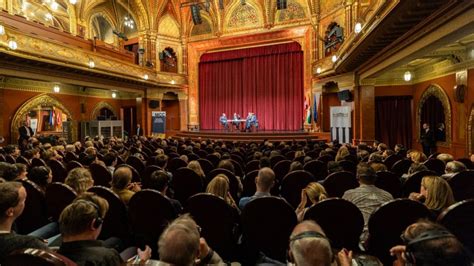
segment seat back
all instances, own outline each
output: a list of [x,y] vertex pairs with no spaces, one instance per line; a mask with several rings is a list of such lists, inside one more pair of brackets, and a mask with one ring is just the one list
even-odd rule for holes
[[322,201],[313,206],[306,211],[304,219],[309,219],[313,220],[319,224],[331,242],[331,247],[337,249],[346,248],[350,250],[358,250],[359,239],[364,227],[364,220],[361,211],[352,203],[343,199],[331,198]]
[[77,161],[73,160],[72,160],[68,162],[66,166],[66,169],[68,172],[75,168],[81,168],[83,167],[82,164]]
[[399,177],[392,172],[388,171],[380,171],[376,173],[377,177],[375,184],[375,186],[388,192],[394,197],[392,198],[397,198],[400,196],[401,192],[401,182]]
[[449,186],[450,185],[454,195],[456,201],[459,201],[474,198],[474,170],[467,170],[458,173],[454,175],[453,176],[452,178],[448,180]]
[[470,200],[465,200],[452,205],[440,214],[438,218],[438,222],[444,226],[458,238],[463,244],[463,245],[469,249],[472,254],[474,250],[474,199],[468,199]]
[[230,159],[230,161],[233,165],[234,167],[234,171],[236,176],[242,177],[244,176],[244,172],[241,164],[238,162],[232,159]]
[[199,157],[204,159],[208,155],[208,151],[207,153],[206,151],[201,149],[201,150],[196,151],[196,153]]
[[393,154],[389,156],[382,162],[386,165],[387,169],[391,169],[396,162],[404,158],[397,154]]
[[179,168],[188,166],[187,165],[187,163],[183,160],[179,158],[170,158],[167,165],[167,169],[174,174],[174,172]]
[[153,250],[157,251],[157,242],[159,237],[168,224],[177,217],[174,209],[170,201],[156,190],[148,189],[143,189],[133,195],[129,202],[129,207],[128,211],[130,228],[136,242],[140,246],[149,245]]
[[94,186],[87,191],[92,192],[105,199],[106,199],[109,205],[109,208],[104,219],[101,233],[98,239],[107,239],[111,237],[126,238],[129,234],[129,227],[127,221],[127,209],[123,201],[119,197],[119,196],[110,189],[106,187],[102,186]]
[[354,174],[350,172],[342,171],[340,172],[336,172],[329,175],[326,178],[323,182],[323,186],[324,186],[329,197],[342,197],[347,190],[355,188],[359,186],[359,184]]
[[327,164],[321,161],[317,160],[311,160],[304,165],[304,170],[308,171],[309,172],[318,180],[324,180],[327,176]]
[[[460,158],[456,160],[460,162],[461,162],[465,165],[467,169],[472,170],[474,170],[474,163],[468,158]],[[17,160],[18,162],[18,157]]]
[[284,177],[281,183],[280,190],[281,188],[281,196],[286,199],[291,206],[296,209],[301,200],[301,192],[309,183],[317,181],[312,174],[303,170],[298,170],[289,173]]
[[438,159],[434,158],[428,160],[423,163],[429,170],[433,171],[438,175],[440,176],[444,174],[445,172],[445,163],[442,161]]
[[27,193],[27,196],[24,209],[22,213],[15,221],[18,228],[18,233],[23,234],[27,234],[35,230],[48,223],[48,216],[45,196],[43,192],[40,187],[33,182],[29,180],[21,180],[22,183]]
[[30,163],[25,157],[21,156],[20,156],[16,159],[16,163],[20,163],[24,164],[28,167],[30,167]]
[[14,164],[16,163],[16,159],[12,156],[10,155],[6,155],[5,158],[7,163]]
[[152,174],[156,171],[161,170],[161,168],[155,165],[150,165],[146,167],[142,175],[141,176],[141,180],[144,184],[147,180],[149,180]]
[[199,159],[196,161],[198,161],[203,171],[207,178],[209,178],[208,176],[210,172],[216,168],[212,163],[212,162],[206,159]]
[[239,218],[235,209],[234,209],[221,198],[211,194],[205,193],[199,193],[189,198],[186,205],[185,212],[189,212],[198,225],[202,228],[201,236],[205,238],[207,242],[224,260],[231,261],[235,259],[237,243]]
[[242,197],[249,197],[255,194],[256,190],[256,185],[255,180],[258,174],[259,170],[255,170],[246,174],[246,175],[242,183],[243,183],[243,188]]
[[282,160],[278,162],[272,167],[272,168],[275,174],[275,179],[279,182],[281,182],[283,179],[288,173],[290,168],[291,162],[290,160]]
[[357,165],[352,161],[348,160],[342,160],[338,162],[341,167],[342,167],[344,171],[350,172],[354,174],[356,174]]
[[112,175],[112,173],[104,166],[100,164],[94,163],[93,163],[89,165],[89,169],[91,173],[92,177],[94,181],[94,185],[98,186],[111,187]]
[[233,173],[226,169],[221,168],[217,168],[217,169],[212,170],[207,177],[208,177],[209,182],[210,181],[216,176],[219,174],[224,174],[228,177],[229,181],[229,191],[235,200],[239,198],[238,196],[239,184],[239,183],[236,177]]
[[127,164],[131,166],[140,174],[144,171],[145,167],[145,163],[137,157],[135,156],[129,156],[126,161],[126,165]]
[[208,154],[206,157],[206,159],[210,161],[213,165],[215,169],[218,165],[220,161],[220,158],[214,154]]
[[272,169],[273,169],[276,164],[280,161],[284,160],[288,160],[287,159],[285,156],[281,155],[277,155],[272,157],[271,156],[270,161]]
[[187,155],[189,162],[194,160],[198,160],[200,158],[197,154],[193,153],[191,153]]
[[423,170],[425,171],[419,171],[412,174],[405,182],[402,187],[402,197],[408,197],[410,193],[415,192],[420,192],[421,182],[422,178],[426,176],[435,175],[436,175],[436,173],[432,171],[428,170],[429,171]]
[[389,249],[397,245],[403,244],[400,236],[407,226],[422,218],[428,218],[430,215],[430,211],[421,203],[407,199],[395,199],[380,206],[377,210],[373,212],[368,221],[369,237],[369,253],[378,257],[384,265],[391,265],[393,258],[389,253]]
[[79,158],[75,153],[71,152],[66,152],[65,156],[64,157],[65,162],[74,161],[72,160],[77,161],[79,160]]
[[391,172],[395,173],[396,175],[400,177],[404,174],[407,173],[412,163],[412,161],[407,159],[403,159],[394,163],[391,169]]
[[248,162],[245,167],[245,172],[248,173],[255,170],[259,170],[259,162],[260,164],[259,160],[252,160]]
[[[286,251],[288,247],[290,234],[297,223],[296,215],[292,207],[282,198],[270,196],[271,197],[263,197],[254,199],[249,202],[242,211],[241,217],[243,234],[243,246],[246,258],[253,260],[257,255],[260,252],[273,259],[281,261],[285,261],[286,257]],[[252,260],[249,264],[255,264]]]
[[[42,166],[47,166],[47,165],[44,160],[43,160],[39,158],[33,158],[32,160],[31,167]],[[7,163],[8,161],[8,156],[6,157],[7,159]]]
[[201,177],[191,169],[186,167],[181,167],[174,172],[173,177],[171,181],[171,186],[174,191],[174,198],[180,202],[182,206],[186,206],[188,198],[196,194],[204,191],[203,183]]
[[71,260],[59,254],[50,251],[30,248],[23,249],[17,250],[6,256],[4,261],[3,261],[2,265],[7,266],[16,266],[20,265],[37,266],[73,266],[78,265]]
[[64,208],[71,203],[75,199],[77,195],[75,191],[69,186],[65,184],[56,182],[51,184],[47,187],[46,194],[45,194],[48,213],[48,217],[51,217],[53,221],[58,221],[60,215]]

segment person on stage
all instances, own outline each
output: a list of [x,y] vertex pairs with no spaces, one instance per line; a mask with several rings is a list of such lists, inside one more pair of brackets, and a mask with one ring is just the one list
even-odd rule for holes
[[225,113],[221,113],[223,114],[221,115],[219,120],[222,125],[223,125],[225,129],[228,129],[227,118]]
[[240,121],[239,121],[241,118],[239,114],[235,113],[234,112],[233,119],[233,124],[237,130],[238,129],[240,128],[239,124],[240,126]]
[[248,130],[250,131],[251,126],[255,126],[257,129],[258,125],[258,122],[255,114],[251,112],[249,112],[247,117],[246,120],[246,130]]

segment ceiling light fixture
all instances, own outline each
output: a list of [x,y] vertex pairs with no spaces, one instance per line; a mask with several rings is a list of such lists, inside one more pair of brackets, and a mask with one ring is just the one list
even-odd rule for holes
[[406,82],[411,81],[412,77],[412,73],[410,71],[406,71],[404,74],[404,79]]
[[358,34],[362,31],[362,24],[359,22],[358,22],[355,24],[354,31],[357,35]]
[[55,93],[59,93],[60,91],[60,86],[59,85],[55,85],[53,88],[53,90]]
[[131,19],[131,14],[129,13],[130,7],[130,1],[128,0],[127,5],[127,14],[124,19],[124,25],[129,28],[132,29],[134,29],[134,22],[132,18]]
[[322,72],[322,68],[321,67],[317,67],[316,72],[318,74],[320,74]]
[[148,74],[145,74],[143,77],[144,80],[148,80],[149,77]]
[[0,36],[5,35],[6,31],[5,32],[5,28],[1,22],[0,23]]
[[95,66],[95,61],[94,63],[93,59],[89,59],[89,60],[88,64],[89,68],[94,68]]
[[11,37],[8,41],[8,47],[12,50],[16,50],[18,47],[18,45],[14,37]]
[[117,93],[116,92],[112,92],[112,98],[116,98],[117,97]]
[[69,3],[73,5],[75,5],[77,2],[77,0],[69,0]]
[[334,64],[338,59],[337,55],[333,55],[331,59]]
[[51,4],[51,8],[55,11],[57,11],[59,7],[59,4],[55,1],[54,0]]

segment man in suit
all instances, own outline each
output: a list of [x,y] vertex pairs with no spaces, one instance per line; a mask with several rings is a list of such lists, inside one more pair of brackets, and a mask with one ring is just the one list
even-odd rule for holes
[[225,113],[222,113],[222,114],[219,119],[220,122],[222,126],[226,129],[228,129],[227,118]]
[[139,124],[137,124],[136,135],[138,136],[142,136],[143,134],[143,130],[142,132],[141,125]]
[[434,147],[435,147],[435,138],[434,133],[430,128],[429,124],[425,123],[424,123],[421,131],[421,135],[420,138],[423,149],[424,154],[428,157],[432,152]]
[[27,125],[27,122],[25,121],[24,120],[21,124],[21,125],[18,130],[19,130],[19,145],[22,150],[26,148],[28,144],[29,139],[32,137],[33,137],[34,133],[31,127]]
[[239,129],[240,122],[236,121],[238,120],[242,119],[241,118],[239,114],[235,113],[234,112],[233,119],[234,120],[233,124],[237,130],[238,129]]

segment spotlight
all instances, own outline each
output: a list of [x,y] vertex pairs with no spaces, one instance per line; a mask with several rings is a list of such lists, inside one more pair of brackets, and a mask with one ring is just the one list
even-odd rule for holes
[[149,77],[148,74],[145,74],[143,77],[144,80],[148,80]]
[[54,1],[54,2],[51,3],[51,8],[56,11],[57,9],[58,11],[59,4],[58,3]]
[[279,10],[286,9],[287,7],[287,0],[277,0],[277,10]]
[[200,8],[199,6],[195,4],[196,5],[191,5],[191,10],[192,18],[194,25],[197,25],[202,24],[202,19],[200,13]]
[[60,91],[60,86],[59,85],[55,85],[53,88],[53,90],[55,93],[59,93]]

